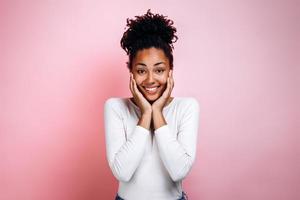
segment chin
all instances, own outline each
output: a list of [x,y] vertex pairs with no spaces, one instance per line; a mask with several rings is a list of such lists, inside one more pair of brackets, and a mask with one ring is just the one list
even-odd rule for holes
[[152,103],[156,101],[158,98],[147,98],[148,102]]
[[158,95],[153,96],[145,95],[144,95],[149,102],[152,103],[157,100],[160,96]]

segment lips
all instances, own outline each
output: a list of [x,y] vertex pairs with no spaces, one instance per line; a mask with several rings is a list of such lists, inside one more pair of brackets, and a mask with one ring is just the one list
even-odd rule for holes
[[148,94],[154,94],[159,90],[157,89],[161,86],[157,86],[153,87],[143,87],[146,91]]

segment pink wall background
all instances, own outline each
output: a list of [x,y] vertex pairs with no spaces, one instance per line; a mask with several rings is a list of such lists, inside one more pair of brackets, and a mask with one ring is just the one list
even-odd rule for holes
[[168,16],[173,19],[178,30],[179,39],[175,46],[174,76],[175,80],[174,96],[195,96],[201,104],[201,115],[197,159],[191,172],[184,182],[184,187],[191,200],[233,200],[237,199],[248,200],[300,200],[300,168],[299,127],[300,43],[300,2],[295,0],[209,1],[184,1],[176,3],[172,1],[58,1],[14,1],[0,2],[0,188],[0,200],[86,200],[113,199],[117,190],[117,182],[108,168],[105,156],[103,117],[103,103],[109,96],[129,96],[128,82],[129,78],[125,64],[127,57],[120,47],[119,42],[125,27],[126,18],[145,13],[148,8]]

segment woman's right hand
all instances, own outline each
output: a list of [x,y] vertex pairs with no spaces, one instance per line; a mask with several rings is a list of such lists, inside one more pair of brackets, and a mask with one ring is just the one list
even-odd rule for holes
[[134,80],[133,75],[130,71],[130,89],[133,96],[135,102],[140,109],[142,114],[151,114],[152,112],[152,107],[151,105],[143,95],[138,89],[135,79]]

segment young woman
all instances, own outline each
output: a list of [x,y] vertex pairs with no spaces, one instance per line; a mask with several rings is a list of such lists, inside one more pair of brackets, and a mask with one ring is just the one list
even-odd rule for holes
[[105,103],[105,109],[104,113],[107,157],[109,165],[114,175],[119,181],[119,186],[116,200],[179,200],[188,199],[182,188],[182,181],[187,175],[190,170],[195,159],[199,113],[199,106],[196,98],[186,97],[171,97],[171,93],[174,86],[173,73],[173,43],[177,41],[176,30],[173,26],[173,21],[162,15],[152,13],[149,9],[146,14],[127,21],[127,29],[124,33],[120,44],[129,56],[128,64],[130,80],[129,88],[132,94],[132,98],[109,98]]

